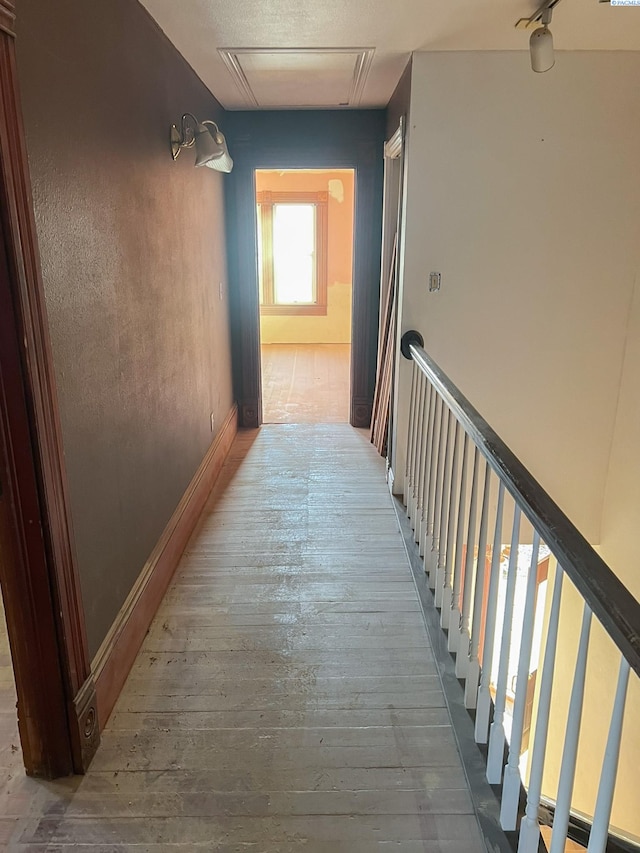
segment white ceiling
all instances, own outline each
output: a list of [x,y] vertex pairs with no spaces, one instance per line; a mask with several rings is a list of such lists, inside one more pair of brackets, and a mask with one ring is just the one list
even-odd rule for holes
[[[413,50],[527,50],[528,32],[514,29],[517,18],[530,15],[541,4],[534,0],[321,0],[141,0],[154,19],[226,109],[349,105],[364,107],[385,107]],[[640,50],[640,7],[614,7],[596,0],[564,0],[554,9],[552,27],[556,50]]]

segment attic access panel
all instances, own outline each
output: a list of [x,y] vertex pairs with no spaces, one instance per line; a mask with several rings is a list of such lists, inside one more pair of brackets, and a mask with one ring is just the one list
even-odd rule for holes
[[220,55],[249,106],[268,109],[285,108],[322,108],[355,107],[359,104],[374,53],[374,48],[305,48],[288,49],[266,48],[260,49],[219,49]]

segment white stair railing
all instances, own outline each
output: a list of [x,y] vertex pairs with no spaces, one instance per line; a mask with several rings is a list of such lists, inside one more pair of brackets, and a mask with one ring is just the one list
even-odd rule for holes
[[[402,353],[413,361],[404,494],[408,514],[440,615],[440,625],[448,633],[447,648],[455,657],[455,675],[464,681],[464,706],[475,711],[475,740],[488,745],[486,775],[490,784],[501,785],[500,820],[503,830],[519,830],[518,853],[536,853],[540,841],[539,812],[541,801],[555,803],[550,853],[564,853],[574,805],[574,787],[585,707],[585,689],[592,620],[594,616],[611,638],[611,662],[619,671],[615,694],[599,701],[598,716],[611,707],[606,744],[589,743],[589,751],[603,754],[588,844],[589,853],[604,853],[611,836],[611,821],[629,682],[640,674],[640,605],[498,436],[424,350],[420,334],[411,331],[402,338]],[[562,605],[565,576],[583,598],[577,653],[559,639],[577,633],[579,625],[566,626],[574,610]],[[558,780],[547,769],[549,732],[564,732]],[[560,684],[556,667],[559,657],[572,671],[568,704],[553,701]],[[547,577],[554,582],[550,605],[538,593]],[[508,524],[512,532],[508,543],[503,542]]]

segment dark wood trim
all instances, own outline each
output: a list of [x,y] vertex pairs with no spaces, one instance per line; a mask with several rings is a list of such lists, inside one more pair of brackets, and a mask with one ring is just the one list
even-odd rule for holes
[[226,458],[237,431],[238,411],[235,405],[229,413],[161,536],[96,656],[93,664],[100,724],[103,728],[109,717],[151,623],[171,581],[184,550],[202,512],[212,488]]
[[[239,425],[245,428],[257,428],[262,422],[262,414],[261,395],[259,400],[252,398],[240,400],[238,404],[239,418]],[[254,425],[248,427],[246,425]]]
[[15,37],[15,6],[13,0],[0,0],[0,31],[1,31],[11,37]]
[[[26,765],[29,773],[51,776],[84,771],[97,744],[97,722],[79,581],[76,567],[54,375],[38,249],[18,88],[14,38],[6,25],[0,33],[0,209],[6,266],[3,282],[6,302],[11,304],[11,320],[20,363],[19,372],[7,349],[3,350],[2,370],[5,396],[4,436],[5,462],[13,472],[10,496],[13,506],[14,539],[23,545],[23,564],[5,564],[3,577],[12,647],[15,651],[14,666],[22,707],[34,712],[29,724],[31,737],[25,735],[26,724],[21,724]],[[39,655],[47,648],[46,660],[57,657],[57,668],[52,665],[44,682],[34,675],[42,665]],[[13,3],[1,0],[2,21],[6,24],[13,11]],[[21,651],[28,631],[36,632],[30,638],[23,655]],[[30,479],[24,460],[30,459],[33,471]],[[40,746],[39,753],[30,747],[37,742]],[[15,415],[22,406],[23,418]],[[24,571],[22,580],[13,576]],[[14,383],[18,374],[21,388]],[[51,734],[54,719],[56,734]]]
[[420,334],[412,330],[403,335],[403,354],[407,351],[433,385],[520,507],[533,526],[539,533],[590,608],[636,673],[640,676],[640,604],[627,589],[523,464],[418,342],[421,338]]
[[20,346],[16,333],[17,325],[4,244],[0,241],[0,577],[17,690],[19,727],[25,766],[28,773],[50,777],[69,774],[73,770],[66,713],[66,700],[59,657],[53,598],[49,586],[48,562],[42,534],[39,490],[29,435],[30,431]]

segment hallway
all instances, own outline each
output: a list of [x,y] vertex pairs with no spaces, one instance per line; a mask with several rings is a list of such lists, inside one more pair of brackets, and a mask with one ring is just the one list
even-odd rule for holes
[[344,425],[274,425],[239,435],[109,723],[89,773],[83,778],[44,784],[28,781],[33,794],[31,813],[17,824],[10,849],[18,851],[120,851],[134,846],[137,851],[324,851],[358,853],[386,850],[474,853],[483,849],[419,603],[385,480],[383,463],[369,444],[367,434]]

